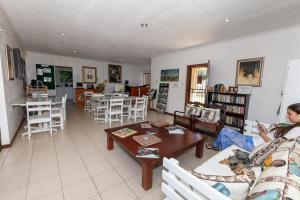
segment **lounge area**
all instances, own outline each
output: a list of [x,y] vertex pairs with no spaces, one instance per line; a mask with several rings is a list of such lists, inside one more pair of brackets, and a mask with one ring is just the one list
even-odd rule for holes
[[221,2],[216,0],[160,1],[131,0],[123,1],[66,1],[0,0],[0,200],[193,200],[275,200],[300,199],[300,89],[298,82],[300,71],[300,1],[251,1],[233,0]]

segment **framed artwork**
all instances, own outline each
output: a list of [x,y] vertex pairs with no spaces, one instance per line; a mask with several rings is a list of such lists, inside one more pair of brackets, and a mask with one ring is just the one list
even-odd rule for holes
[[6,46],[6,52],[7,62],[8,76],[9,80],[14,80],[15,76],[15,72],[13,58],[13,53],[11,48],[7,45]]
[[108,67],[109,65],[108,73],[109,83],[121,83],[122,81],[122,75],[121,77],[122,73],[121,68],[123,68],[119,65],[115,65],[109,64]]
[[161,81],[173,82],[174,80],[174,82],[179,80],[179,69],[167,69],[165,70],[161,70]]
[[97,80],[97,77],[96,79],[97,72],[96,67],[92,67],[84,66],[82,68],[82,82],[87,83],[95,84]]
[[264,57],[257,57],[259,58],[254,58],[238,60],[237,62],[236,77],[236,86],[247,86],[260,87],[261,85],[262,74],[264,62]]

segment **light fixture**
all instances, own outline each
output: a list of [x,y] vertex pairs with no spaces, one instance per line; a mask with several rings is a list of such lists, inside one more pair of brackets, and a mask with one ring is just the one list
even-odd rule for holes
[[75,54],[80,53],[78,52],[80,51],[76,50],[71,51]]
[[227,18],[225,20],[226,24],[227,23],[231,20]]
[[146,23],[142,23],[141,26],[143,28],[147,28],[148,26],[148,24]]
[[63,33],[59,33],[55,35],[59,37],[65,36],[65,34]]

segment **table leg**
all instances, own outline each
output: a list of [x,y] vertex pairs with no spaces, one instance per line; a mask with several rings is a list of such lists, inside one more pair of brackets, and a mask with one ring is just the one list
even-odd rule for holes
[[148,163],[142,163],[142,186],[146,191],[150,189],[151,187],[152,189],[152,182],[153,170],[152,166],[147,164]]
[[202,158],[203,156],[204,141],[203,139],[202,141],[198,142],[200,143],[197,143],[196,147],[195,156],[198,158]]
[[107,135],[107,149],[109,150],[113,150],[114,146],[113,140],[111,136],[108,134]]

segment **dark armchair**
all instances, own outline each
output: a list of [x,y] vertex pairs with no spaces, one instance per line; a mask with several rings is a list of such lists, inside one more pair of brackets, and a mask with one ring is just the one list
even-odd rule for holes
[[[201,117],[193,117],[193,126],[192,130],[198,132],[215,137],[217,137],[217,136],[220,131],[224,126],[225,122],[226,109],[224,106],[214,105],[205,105],[205,109],[204,107],[201,112]],[[208,119],[204,117],[210,115],[204,112],[213,112],[214,116],[213,119]]]

